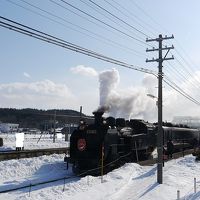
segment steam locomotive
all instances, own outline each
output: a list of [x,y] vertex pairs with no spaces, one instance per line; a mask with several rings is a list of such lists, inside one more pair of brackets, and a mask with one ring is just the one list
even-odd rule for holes
[[[94,112],[95,119],[94,123],[88,125],[82,121],[78,129],[73,132],[70,139],[70,156],[67,160],[67,162],[72,164],[73,173],[78,174],[88,171],[88,175],[91,169],[97,169],[97,172],[102,162],[106,166],[108,171],[126,162],[133,161],[131,162],[148,159],[151,154],[156,147],[157,130],[158,130],[156,125],[141,120],[131,119],[129,122],[122,118],[112,118],[114,117],[102,118],[103,112]],[[199,143],[199,131],[195,129],[175,127],[169,127],[163,126],[163,145],[165,145],[168,140],[172,140],[175,144],[175,148],[178,152],[182,147],[189,148],[194,145],[194,140]]]

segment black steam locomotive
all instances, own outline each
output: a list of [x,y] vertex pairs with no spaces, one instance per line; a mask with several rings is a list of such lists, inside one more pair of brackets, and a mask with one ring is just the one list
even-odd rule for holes
[[[94,112],[95,120],[93,124],[87,124],[82,121],[78,129],[73,132],[70,139],[70,156],[67,161],[73,165],[72,169],[75,174],[79,174],[82,172],[87,171],[91,169],[98,169],[103,160],[104,166],[107,166],[108,171],[114,168],[120,164],[130,161],[140,161],[148,158],[156,147],[157,130],[157,126],[142,120],[131,119],[130,121],[126,121],[122,118],[117,118],[109,117],[105,119],[102,116],[104,112]],[[199,132],[197,129],[193,129],[176,127],[169,127],[163,126],[163,145],[165,145],[168,140],[172,140],[175,144],[175,148],[179,150],[185,145],[184,147],[192,147],[194,144],[194,140],[199,143]]]

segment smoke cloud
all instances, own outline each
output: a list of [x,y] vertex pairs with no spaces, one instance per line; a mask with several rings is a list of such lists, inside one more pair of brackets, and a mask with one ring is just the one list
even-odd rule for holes
[[110,99],[112,95],[114,95],[116,89],[118,85],[120,80],[119,73],[116,69],[114,69],[110,70],[104,71],[99,74],[100,92],[100,106],[105,106],[106,108],[109,104]]
[[[106,108],[107,114],[114,117],[122,117],[127,119],[134,118],[138,118],[150,121],[157,121],[157,108],[156,104],[157,98],[157,88],[158,82],[157,78],[151,75],[145,75],[142,82],[142,86],[131,86],[125,89],[119,89],[120,77],[119,72],[115,69],[104,71],[99,74],[100,92],[100,107]],[[164,85],[163,90],[163,121],[171,121],[174,116],[199,116],[200,111],[200,107],[187,99],[181,95],[176,91]],[[199,96],[197,80],[200,80],[200,71],[196,71],[190,79],[185,80],[184,82],[177,84],[181,86],[180,87],[194,98],[198,100],[200,96]],[[155,96],[155,98],[150,98],[151,96]]]
[[148,119],[150,116],[155,121],[156,113],[156,109],[155,102],[146,95],[148,92],[153,91],[156,85],[156,78],[150,75],[145,75],[143,82],[143,86],[134,88],[132,87],[127,88],[126,90],[118,89],[118,87],[120,80],[119,72],[115,69],[104,71],[99,74],[100,92],[100,108],[107,108],[108,115],[115,117],[123,117],[127,119],[134,118],[139,118]]

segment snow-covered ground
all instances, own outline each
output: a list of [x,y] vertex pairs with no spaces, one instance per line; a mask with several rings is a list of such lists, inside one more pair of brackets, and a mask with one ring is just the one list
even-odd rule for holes
[[[65,141],[64,134],[62,138],[63,139],[56,139],[54,144],[53,141],[52,135],[48,134],[43,134],[42,136],[39,134],[25,134],[24,139],[24,149],[38,149],[51,148],[66,147],[70,144],[69,143],[68,141]],[[0,151],[11,150],[15,150],[16,146],[16,141],[15,134],[10,134],[12,133],[6,134],[1,133],[0,136],[2,139],[3,137],[3,143],[4,143],[3,147],[0,147]]]
[[[67,199],[72,200],[108,200],[137,200],[175,200],[177,197],[177,190],[180,190],[180,195],[181,199],[189,199],[191,200],[200,199],[200,163],[195,162],[195,157],[190,155],[180,159],[168,161],[163,169],[163,184],[157,184],[157,176],[156,165],[150,166],[141,166],[135,163],[129,163],[109,173],[103,177],[103,183],[101,183],[101,178],[99,177],[87,176],[82,178],[78,178],[66,180],[65,187],[63,181],[60,181],[31,188],[31,192],[29,197],[29,188],[3,194],[0,194],[0,199],[5,200],[18,199],[23,200],[27,199],[38,200],[52,200],[56,199],[61,200]],[[43,156],[35,158],[30,158],[15,160],[4,161],[0,162],[0,190],[8,189],[9,188],[42,181],[71,175],[71,170],[67,171],[63,159],[64,155],[53,155],[49,156]],[[194,176],[197,180],[197,193],[194,194],[193,184]]]

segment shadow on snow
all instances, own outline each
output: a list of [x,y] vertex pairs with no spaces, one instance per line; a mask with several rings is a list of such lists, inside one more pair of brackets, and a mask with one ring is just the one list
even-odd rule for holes
[[[0,191],[8,190],[12,189],[19,188],[19,189],[15,191],[20,191],[24,193],[29,192],[29,190],[33,191],[37,190],[54,186],[62,186],[62,184],[64,188],[64,182],[66,186],[69,183],[75,182],[81,179],[78,177],[74,177],[71,167],[70,165],[68,171],[64,162],[57,162],[53,163],[50,163],[42,165],[39,169],[35,171],[35,172],[32,176],[24,178],[18,180],[8,181],[4,182],[0,187]],[[37,185],[37,184],[45,182],[49,182],[47,181],[53,181],[53,182]],[[29,186],[26,188],[22,188],[20,187],[25,187],[23,186]],[[68,178],[72,176],[73,176],[73,178]],[[56,179],[60,179],[61,180],[56,180]]]

